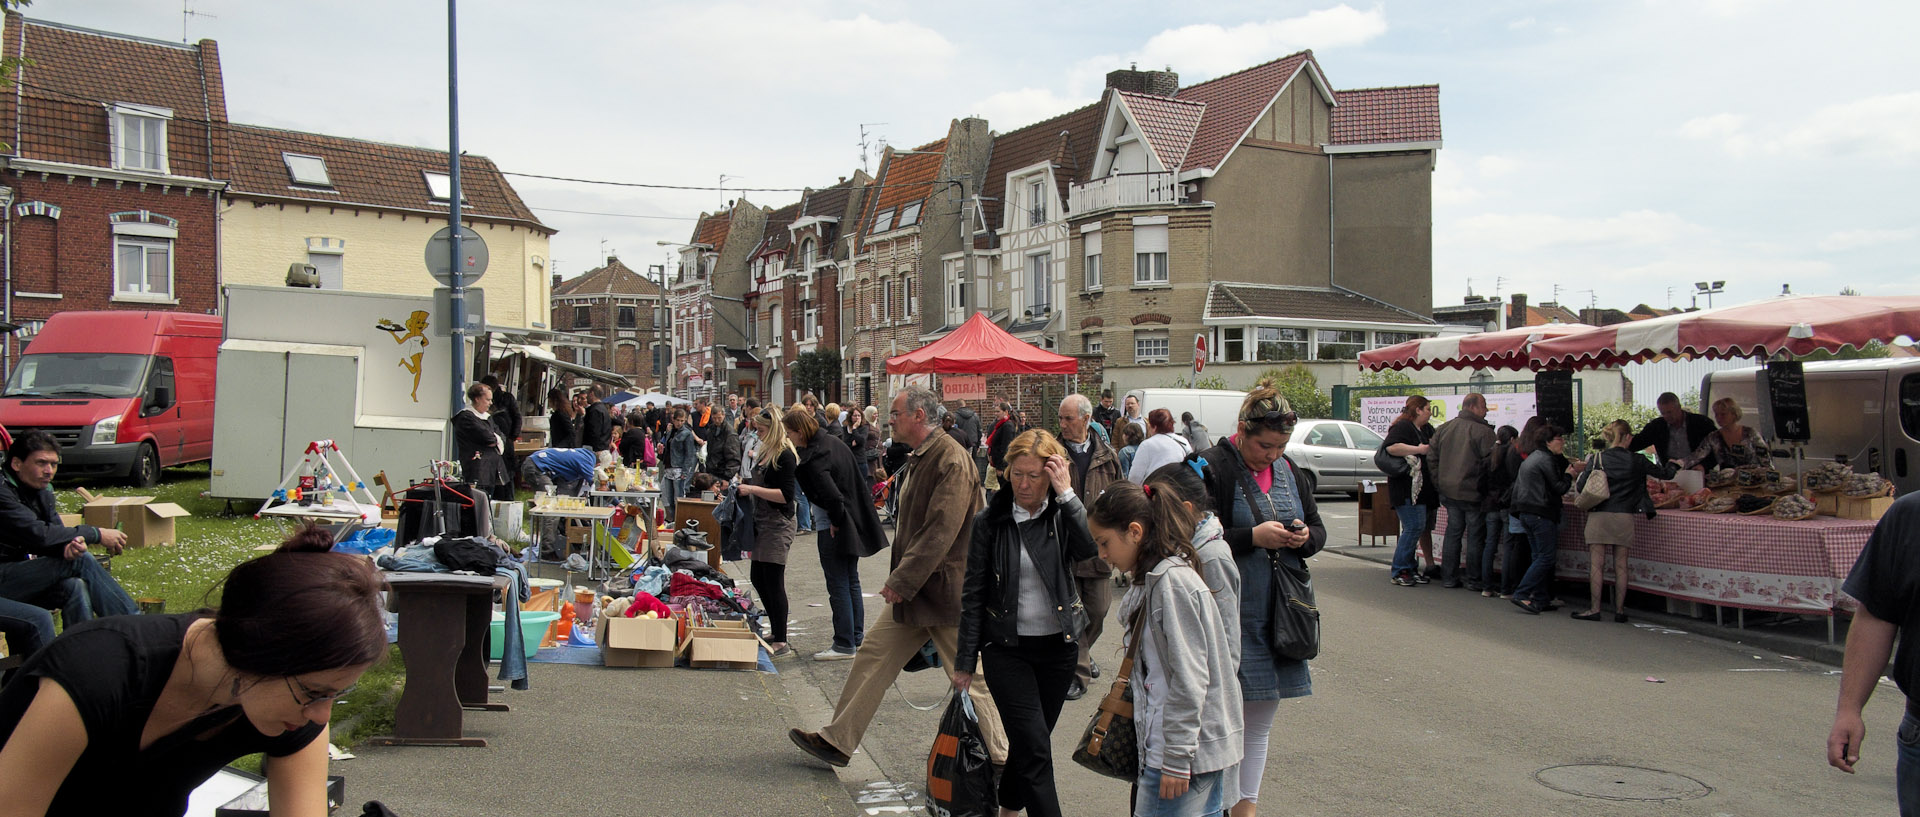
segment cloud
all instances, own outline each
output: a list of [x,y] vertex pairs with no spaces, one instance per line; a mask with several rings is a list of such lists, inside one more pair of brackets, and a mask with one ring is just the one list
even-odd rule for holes
[[[1729,154],[1739,158],[1755,155],[1815,155],[1901,158],[1920,155],[1920,91],[1873,96],[1821,108],[1797,124],[1769,123],[1750,129],[1747,116],[1724,113],[1691,119],[1681,125],[1677,133],[1687,138],[1719,142]],[[1780,134],[1768,139],[1755,132]]]
[[[771,88],[791,78],[838,76],[871,79],[874,66],[887,66],[889,82],[904,78],[939,78],[949,75],[960,49],[938,31],[908,20],[881,20],[864,13],[849,17],[827,17],[803,8],[717,4],[685,7],[656,19],[648,41],[694,50],[686,67],[699,85],[717,76],[754,81],[758,87]],[[708,50],[715,41],[715,32],[725,32],[725,51]],[[794,58],[804,55],[804,72],[794,75]],[[609,55],[623,61],[628,55]]]
[[1823,251],[1838,252],[1910,241],[1920,236],[1920,228],[1910,228],[1885,230],[1863,229],[1840,231],[1830,233],[1819,241],[1818,246]]
[[1476,169],[1483,178],[1491,179],[1503,177],[1521,168],[1522,164],[1517,160],[1502,156],[1494,155],[1489,155],[1480,158],[1476,163]]
[[1509,30],[1522,30],[1534,26],[1537,22],[1536,18],[1529,16],[1524,18],[1513,20],[1506,25]]
[[1124,55],[1094,57],[1080,62],[1071,73],[1072,89],[1081,90],[1113,68],[1133,63],[1145,68],[1173,67],[1187,83],[1237,71],[1304,49],[1320,51],[1363,44],[1385,33],[1388,27],[1384,10],[1377,6],[1364,12],[1343,4],[1293,17],[1245,23],[1229,27],[1213,24],[1197,24],[1164,30],[1148,39],[1139,49]]
[[1639,210],[1602,218],[1574,218],[1542,213],[1486,213],[1458,220],[1449,239],[1465,245],[1515,252],[1525,252],[1552,247],[1588,246],[1650,246],[1670,244],[1703,233],[1705,229],[1673,213]]
[[1003,133],[1080,108],[1094,101],[1092,97],[1076,99],[1059,96],[1049,89],[1033,88],[1022,88],[1017,90],[996,93],[972,104],[969,113],[985,117],[995,131]]

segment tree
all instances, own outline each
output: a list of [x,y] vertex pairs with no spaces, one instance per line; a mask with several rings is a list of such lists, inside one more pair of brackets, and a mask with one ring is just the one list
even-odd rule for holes
[[1886,344],[1878,339],[1874,339],[1859,347],[1845,347],[1838,351],[1817,350],[1806,355],[1796,356],[1795,360],[1806,361],[1873,359],[1889,357],[1890,352]]
[[1291,408],[1300,418],[1313,419],[1327,418],[1331,416],[1331,398],[1318,387],[1317,379],[1307,367],[1297,363],[1278,369],[1270,369],[1263,372],[1256,381],[1269,381],[1287,400]]
[[1406,396],[1425,396],[1423,390],[1415,386],[1412,378],[1404,372],[1396,370],[1363,371],[1352,386],[1356,388],[1367,387],[1392,387],[1391,391],[1349,392],[1348,417],[1357,419],[1362,416],[1361,401],[1363,397]]
[[803,353],[796,357],[793,374],[793,384],[797,389],[822,394],[828,393],[839,383],[842,372],[842,361],[838,352],[832,349],[821,349],[815,351]]
[[[1215,375],[1198,378],[1191,387],[1196,389],[1231,390],[1231,388],[1223,377]],[[1166,388],[1189,388],[1187,376],[1182,375],[1162,384]]]

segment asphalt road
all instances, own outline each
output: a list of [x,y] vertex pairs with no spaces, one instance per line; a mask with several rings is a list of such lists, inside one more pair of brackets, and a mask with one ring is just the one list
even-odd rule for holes
[[[1837,668],[1643,621],[1625,625],[1526,615],[1504,601],[1432,585],[1409,589],[1390,585],[1381,564],[1328,552],[1312,560],[1325,626],[1323,655],[1312,664],[1316,695],[1281,705],[1264,783],[1264,813],[1308,815],[1436,814],[1509,815],[1777,815],[1890,813],[1899,694],[1887,681],[1868,709],[1869,736],[1859,776],[1843,775],[1824,764],[1824,747],[1838,682]],[[494,738],[492,749],[369,749],[334,769],[349,776],[350,801],[379,797],[407,816],[615,809],[632,813],[917,814],[926,756],[948,685],[938,671],[903,675],[877,715],[851,767],[833,771],[788,744],[788,727],[817,728],[827,720],[851,662],[813,662],[807,655],[826,646],[831,629],[810,535],[796,541],[789,570],[797,659],[780,662],[780,675],[535,665],[535,691],[505,695],[514,713],[470,713],[469,732]],[[1067,814],[1124,815],[1127,785],[1082,770],[1066,759],[1096,704],[1092,694],[1067,706],[1054,735],[1060,786]],[[1334,542],[1352,541],[1351,501],[1324,500]],[[876,593],[888,565],[884,553],[862,564],[866,592]],[[1105,666],[1117,665],[1117,637],[1099,644]],[[870,620],[885,609],[877,596],[867,600]]]

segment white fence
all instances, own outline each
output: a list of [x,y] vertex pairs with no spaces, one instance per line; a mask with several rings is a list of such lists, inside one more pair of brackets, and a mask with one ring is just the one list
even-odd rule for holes
[[1158,172],[1110,176],[1069,187],[1069,211],[1076,214],[1117,207],[1176,203],[1178,187],[1171,172]]

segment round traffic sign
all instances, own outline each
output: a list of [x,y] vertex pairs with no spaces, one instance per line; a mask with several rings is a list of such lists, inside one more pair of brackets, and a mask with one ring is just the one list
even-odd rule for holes
[[[479,279],[488,267],[489,255],[486,244],[477,232],[468,227],[462,226],[459,250],[461,259],[462,286],[470,285]],[[449,245],[451,238],[451,228],[442,228],[428,240],[425,252],[426,265],[433,278],[444,286],[454,286],[449,261]]]
[[1194,363],[1193,371],[1197,374],[1202,372],[1207,355],[1207,346],[1206,339],[1204,334],[1197,334],[1195,341]]

